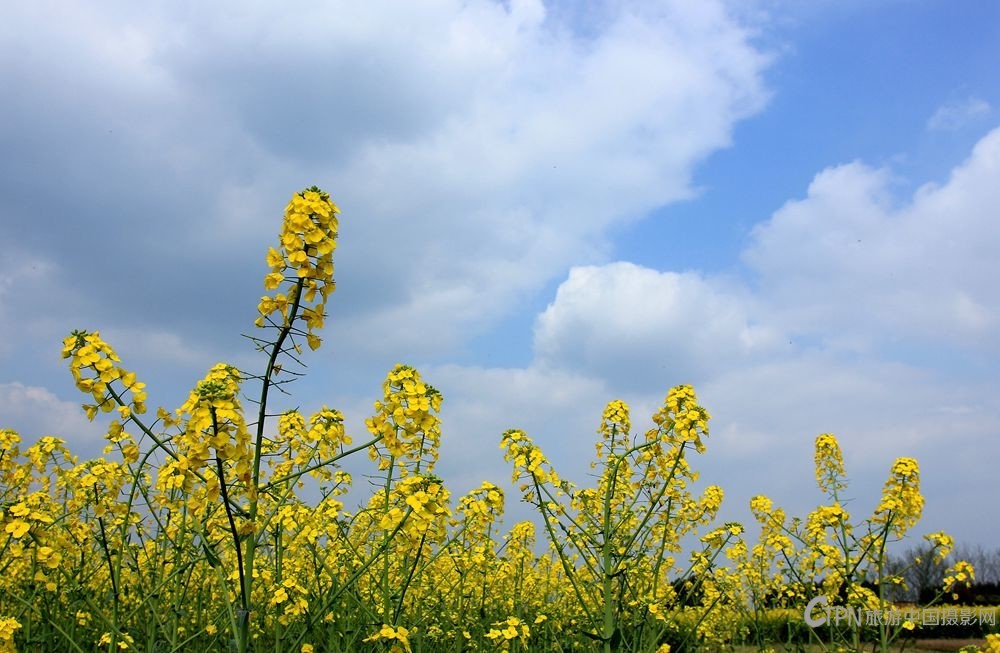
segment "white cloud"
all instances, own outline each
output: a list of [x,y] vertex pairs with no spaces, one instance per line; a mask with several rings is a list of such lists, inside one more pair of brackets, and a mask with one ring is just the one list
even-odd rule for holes
[[25,445],[33,443],[39,436],[52,435],[63,439],[74,453],[93,452],[95,446],[103,435],[103,429],[96,423],[89,422],[84,415],[79,403],[63,401],[46,388],[15,383],[0,383],[0,427],[13,429],[19,432]]
[[803,515],[822,499],[813,476],[813,439],[822,432],[833,432],[839,439],[844,455],[850,489],[844,496],[853,515],[864,517],[873,509],[894,458],[912,456],[920,462],[922,482],[928,502],[920,532],[946,528],[963,539],[983,537],[984,531],[976,525],[982,518],[995,519],[996,511],[954,501],[958,497],[975,497],[991,484],[994,474],[987,461],[996,458],[996,432],[1000,427],[1000,404],[991,385],[964,382],[934,370],[870,359],[852,360],[828,353],[808,353],[794,358],[730,370],[700,387],[699,397],[713,414],[710,456],[723,470],[729,495],[745,511],[745,501],[755,493],[766,493],[794,514]]
[[949,103],[938,108],[928,121],[927,125],[928,129],[938,131],[955,131],[969,125],[991,113],[992,107],[987,101],[976,97],[970,97],[963,100]]
[[[366,214],[345,218],[345,237],[355,238],[356,249],[345,248],[341,268],[359,266],[373,280],[388,275],[386,297],[361,329],[366,334],[382,325],[383,340],[394,341],[401,332],[392,325],[436,323],[435,335],[445,347],[508,311],[510,306],[574,261],[599,259],[604,251],[603,231],[616,221],[637,217],[665,203],[688,196],[692,165],[728,142],[733,122],[762,106],[764,96],[758,76],[766,61],[748,46],[745,35],[719,11],[703,11],[676,4],[665,15],[616,12],[606,28],[589,39],[577,39],[562,27],[531,23],[510,30],[511,15],[492,15],[490,23],[468,10],[449,34],[466,33],[467,40],[491,44],[490,53],[462,52],[446,39],[436,47],[455,47],[452,59],[462,60],[462,70],[474,66],[476,83],[468,86],[461,113],[451,115],[417,138],[388,138],[365,143],[359,156],[340,166],[337,175],[343,206],[367,206]],[[464,84],[447,63],[435,71],[437,78]],[[352,285],[367,284],[365,278],[353,277]]]
[[[746,505],[751,497],[764,492],[794,515],[805,515],[823,498],[814,481],[813,442],[818,434],[832,431],[842,444],[850,486],[843,498],[857,517],[863,518],[874,508],[893,460],[901,455],[918,458],[929,501],[921,529],[947,528],[978,538],[977,528],[955,517],[956,506],[941,497],[974,496],[994,478],[989,461],[996,449],[995,434],[1000,427],[1000,404],[991,385],[955,381],[925,368],[876,360],[857,360],[829,352],[797,351],[789,355],[738,361],[728,360],[710,379],[695,385],[699,400],[712,414],[706,454],[693,462],[704,483],[719,483],[726,492],[725,518],[752,521]],[[588,469],[602,409],[609,399],[622,398],[631,406],[634,433],[641,433],[650,426],[649,416],[662,400],[667,385],[628,389],[615,378],[616,369],[596,366],[583,371],[536,363],[524,368],[487,368],[450,365],[425,368],[423,377],[444,392],[442,456],[439,471],[453,492],[464,492],[486,478],[507,488],[509,521],[531,517],[530,510],[518,503],[520,494],[509,482],[510,466],[502,461],[497,447],[503,430],[521,427],[538,442],[563,477],[584,485],[590,482]],[[626,326],[621,333],[623,340],[632,336]]]
[[[1000,130],[986,136],[944,185],[921,187],[907,203],[899,204],[890,196],[890,174],[856,163],[826,170],[815,177],[806,199],[789,203],[754,231],[744,258],[759,276],[749,287],[692,273],[660,272],[625,262],[573,268],[535,324],[535,360],[524,370],[449,369],[441,388],[460,387],[462,406],[477,406],[467,422],[500,423],[509,415],[536,415],[527,402],[509,403],[510,396],[545,397],[555,388],[577,394],[576,409],[563,405],[566,432],[592,432],[579,415],[592,406],[594,424],[605,401],[622,395],[633,404],[633,421],[640,424],[668,386],[695,378],[700,399],[713,415],[708,456],[699,463],[709,481],[724,480],[732,518],[746,519],[745,502],[756,493],[769,493],[794,514],[805,514],[821,497],[813,487],[812,445],[819,432],[834,432],[841,440],[851,484],[852,509],[860,518],[873,508],[894,457],[916,456],[931,496],[926,515],[927,528],[957,527],[976,538],[980,531],[955,517],[955,505],[939,497],[974,495],[995,476],[986,461],[995,457],[1000,411],[993,380],[970,381],[962,359],[940,362],[934,352],[938,346],[992,360],[996,355],[995,323],[1000,299],[991,281],[1000,277],[992,207],[996,206]],[[557,457],[581,464],[590,457],[583,444],[565,442]],[[871,346],[899,340],[913,345],[896,359],[891,348]]]
[[471,486],[486,478],[496,482],[509,480],[512,468],[503,461],[499,446],[503,431],[514,428],[524,430],[556,461],[579,474],[586,469],[585,462],[591,458],[602,411],[606,403],[614,398],[603,381],[561,370],[546,370],[535,367],[521,368],[489,368],[446,365],[424,369],[424,378],[444,393],[442,417],[445,436],[442,447],[442,471],[462,486]]
[[[788,203],[753,232],[744,259],[758,276],[747,286],[694,273],[660,272],[624,262],[573,268],[535,324],[535,360],[525,370],[448,369],[439,386],[446,392],[458,387],[460,409],[448,422],[498,425],[493,430],[546,414],[546,423],[561,424],[555,444],[553,458],[575,472],[590,458],[591,435],[605,401],[623,395],[633,406],[633,422],[642,425],[668,386],[695,378],[699,398],[713,415],[707,456],[697,464],[707,482],[721,482],[727,493],[726,518],[749,519],[745,504],[752,495],[766,492],[793,514],[804,515],[822,499],[814,484],[812,450],[815,435],[833,431],[842,442],[850,483],[850,509],[861,519],[875,506],[892,460],[903,455],[918,458],[929,498],[922,529],[948,528],[973,540],[989,534],[969,516],[983,505],[961,510],[955,504],[961,496],[975,496],[992,482],[1000,409],[992,376],[981,382],[968,380],[962,359],[940,361],[935,351],[942,347],[991,360],[997,356],[995,326],[1000,300],[992,280],[999,278],[995,216],[1000,130],[987,135],[944,184],[923,186],[905,203],[893,199],[890,172],[855,163],[825,170],[814,179],[805,199]],[[579,397],[534,410],[531,404],[553,394],[553,388]],[[898,352],[884,344],[911,344]]]
[[51,273],[53,266],[50,261],[43,257],[21,251],[7,243],[7,247],[0,251],[0,319],[10,318],[11,309],[8,304],[10,295],[18,290],[19,286],[33,286],[43,280]]
[[6,357],[10,352],[25,344],[22,335],[35,325],[35,318],[29,307],[37,301],[38,296],[44,297],[55,266],[47,258],[26,252],[6,242],[6,247],[0,248],[0,357]]
[[969,159],[956,169],[944,185],[925,185],[904,205],[894,205],[889,191],[890,173],[855,163],[828,169],[816,176],[805,199],[789,202],[766,222],[757,226],[743,258],[760,279],[760,298],[778,314],[777,319],[789,329],[827,339],[856,338],[868,343],[928,342],[996,351],[1000,343],[1000,287],[993,281],[1000,277],[1000,230],[996,229],[995,207],[1000,203],[1000,187],[995,183],[1000,171],[1000,130],[993,131],[978,143]]
[[108,342],[119,352],[133,352],[149,362],[169,362],[178,366],[206,368],[216,362],[213,356],[196,345],[187,342],[177,333],[163,329],[156,329],[111,327],[100,331],[103,339]]
[[753,300],[737,287],[693,273],[660,272],[621,261],[610,265],[573,268],[558,290],[555,299],[538,318],[535,330],[535,350],[537,358],[546,365],[581,370],[611,379],[619,386],[637,387],[694,381],[708,378],[719,371],[780,350],[781,334],[752,318]]
[[[572,264],[602,260],[606,252],[605,229],[690,195],[693,166],[729,143],[735,122],[761,109],[767,98],[761,75],[769,62],[720,2],[603,3],[600,21],[581,34],[577,14],[548,12],[543,3],[442,0],[431,3],[259,3],[112,5],[77,11],[43,1],[10,13],[3,52],[31,52],[31,66],[0,67],[0,80],[13,91],[2,131],[12,157],[22,161],[3,185],[4,236],[45,245],[71,274],[61,280],[70,293],[89,297],[92,315],[114,323],[138,314],[152,328],[189,329],[177,312],[236,315],[258,286],[236,286],[250,270],[261,271],[261,236],[275,233],[280,208],[291,191],[316,182],[328,189],[343,208],[342,243],[337,263],[344,300],[335,297],[331,310],[349,307],[339,318],[340,337],[358,352],[371,342],[402,351],[452,352],[479,331],[490,327]],[[54,177],[65,191],[49,212],[73,215],[72,228],[56,230],[34,218],[34,200]],[[88,291],[108,283],[131,303]],[[107,257],[108,241],[131,240]],[[150,273],[151,265],[172,270],[170,275]],[[49,12],[60,12],[61,21],[44,20]]]

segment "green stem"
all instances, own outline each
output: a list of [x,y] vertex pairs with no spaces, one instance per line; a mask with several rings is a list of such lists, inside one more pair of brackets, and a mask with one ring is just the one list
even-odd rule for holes
[[603,509],[602,580],[603,609],[604,613],[602,635],[605,653],[612,653],[612,637],[616,626],[612,595],[615,574],[614,565],[613,538],[615,533],[612,524],[611,501],[616,489],[618,472],[622,459],[616,456],[609,470],[610,479],[606,484]]
[[[239,535],[232,512],[228,504],[227,490],[221,457],[216,455],[216,469],[219,477],[220,489],[224,502],[231,535],[233,539],[237,560],[237,565],[239,578],[242,613],[243,620],[248,620],[249,610],[249,594],[247,590],[247,581],[243,566],[242,549]],[[212,413],[214,422],[215,414],[213,409]]]
[[[247,549],[241,565],[241,581],[245,579],[243,587],[243,613],[237,640],[238,653],[247,653],[249,642],[250,612],[254,562],[257,540],[256,522],[258,514],[258,491],[260,487],[261,459],[267,409],[267,402],[277,359],[289,334],[300,309],[305,278],[299,277],[292,292],[288,314],[271,349],[262,383],[258,406],[252,478],[251,480],[248,521],[255,530],[247,540]],[[237,549],[238,555],[241,547],[237,541]]]
[[[544,503],[539,500],[539,507],[542,514],[542,520],[545,525],[547,531],[550,539],[558,555],[563,568],[580,605],[593,627],[597,625],[596,615],[592,613],[587,601],[583,597],[575,569],[570,563],[562,549],[559,545],[552,528],[544,507]],[[532,473],[532,479],[537,495],[541,497],[541,489],[536,476]]]

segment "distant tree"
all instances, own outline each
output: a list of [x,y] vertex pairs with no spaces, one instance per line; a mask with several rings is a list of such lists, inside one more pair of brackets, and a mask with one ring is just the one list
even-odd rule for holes
[[911,548],[899,556],[889,556],[888,573],[902,575],[907,587],[892,587],[887,595],[890,600],[926,604],[940,593],[947,568],[961,560],[971,563],[975,571],[975,580],[971,587],[955,587],[954,592],[959,598],[946,597],[948,601],[960,604],[994,605],[1000,602],[1000,548],[991,550],[978,545],[959,544],[944,561],[936,559],[929,543]]
[[974,566],[977,583],[987,583],[1000,584],[1000,548],[989,550],[980,545],[973,546],[965,544],[959,544],[955,549],[951,557],[951,562],[958,560],[964,560],[969,562]]
[[932,546],[928,543],[912,547],[899,556],[889,556],[887,570],[890,574],[903,576],[905,587],[895,586],[888,588],[888,598],[893,601],[906,602],[921,602],[924,597],[929,596],[933,597],[941,588],[948,565],[948,561],[941,561],[934,556]]

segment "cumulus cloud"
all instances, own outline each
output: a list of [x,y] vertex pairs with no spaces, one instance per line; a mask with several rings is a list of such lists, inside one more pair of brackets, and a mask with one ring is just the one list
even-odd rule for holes
[[0,252],[0,320],[10,319],[16,309],[11,299],[22,294],[24,288],[36,289],[51,273],[53,266],[49,260],[43,257],[19,250],[8,243]]
[[[812,441],[821,432],[834,432],[842,442],[851,484],[852,512],[861,517],[873,508],[894,458],[905,454],[920,460],[929,497],[925,522],[928,528],[951,528],[964,538],[982,538],[985,531],[956,517],[955,502],[992,482],[989,460],[1000,423],[1000,407],[992,380],[976,380],[996,357],[995,336],[989,328],[1000,304],[989,281],[997,277],[990,206],[996,206],[995,179],[1000,133],[988,133],[942,185],[924,185],[908,198],[895,197],[893,173],[856,162],[819,172],[801,199],[788,202],[749,234],[743,258],[752,274],[746,281],[691,272],[660,271],[625,262],[572,267],[535,323],[533,359],[526,367],[430,366],[426,376],[446,394],[441,472],[459,492],[483,479],[506,480],[510,468],[488,453],[506,427],[522,427],[536,437],[567,477],[585,483],[601,408],[611,399],[623,398],[632,406],[635,429],[641,431],[669,385],[691,381],[713,416],[707,456],[697,462],[705,482],[721,482],[727,491],[726,518],[749,520],[746,503],[755,493],[769,494],[795,514],[805,514],[821,499],[812,474]],[[949,303],[964,295],[977,307],[978,322]]]
[[963,100],[946,104],[938,108],[928,121],[927,128],[934,131],[954,131],[965,127],[990,114],[992,110],[991,105],[983,99],[975,97],[970,97]]
[[[991,208],[998,200],[995,181],[1000,153],[1000,130],[987,134],[943,185],[925,185],[904,202],[891,195],[891,172],[853,163],[818,173],[804,199],[789,202],[750,234],[744,258],[754,275],[746,285],[691,272],[658,271],[625,262],[573,268],[535,324],[534,361],[525,370],[450,370],[460,387],[489,395],[475,418],[490,423],[511,411],[505,401],[525,379],[574,379],[560,386],[579,392],[578,406],[598,406],[619,395],[633,403],[635,422],[643,421],[668,385],[694,380],[701,399],[713,415],[710,454],[701,464],[707,479],[725,479],[733,518],[746,519],[745,503],[755,493],[769,493],[798,515],[810,510],[821,495],[812,491],[812,441],[821,432],[835,432],[843,445],[858,516],[873,508],[893,458],[903,455],[919,458],[929,490],[927,521],[933,528],[955,526],[972,538],[981,533],[954,517],[956,497],[987,485],[994,476],[987,463],[1000,423],[1000,407],[992,381],[976,381],[979,365],[968,363],[972,355],[996,361],[995,322],[1000,301],[990,280],[999,278]],[[578,445],[559,450],[561,456],[580,462],[589,455]],[[579,412],[566,407],[565,420],[580,432]],[[956,352],[943,363],[935,351]]]
[[829,341],[853,338],[864,344],[920,342],[996,351],[999,344],[997,325],[1000,318],[1000,290],[992,280],[1000,277],[1000,260],[994,255],[1000,245],[1000,232],[995,227],[995,208],[1000,200],[1000,187],[995,183],[1000,167],[1000,130],[993,130],[977,144],[968,160],[956,168],[944,185],[924,185],[905,203],[895,202],[890,191],[891,174],[857,162],[828,169],[815,176],[805,199],[789,202],[755,230],[743,258],[759,279],[760,293],[790,329]]
[[[222,335],[246,329],[260,291],[261,259],[288,193],[314,181],[331,190],[344,211],[337,274],[341,289],[331,302],[330,349],[349,364],[336,386],[350,385],[349,407],[363,414],[364,367],[386,368],[396,360],[434,360],[491,326],[572,264],[606,257],[605,229],[691,194],[692,169],[709,154],[728,145],[735,122],[761,109],[767,99],[761,76],[768,62],[721,3],[594,3],[599,19],[569,8],[527,0],[509,2],[447,0],[428,4],[385,2],[314,4],[147,5],[141,12],[123,3],[75,11],[54,23],[43,16],[61,8],[43,2],[11,13],[8,23],[26,26],[2,44],[6,51],[29,50],[26,35],[49,46],[32,61],[30,79],[11,66],[0,66],[0,76],[18,93],[0,130],[22,161],[1,183],[4,236],[47,251],[60,262],[48,287],[61,293],[61,312],[35,311],[35,315],[103,331],[151,388],[151,401],[162,402],[163,363],[196,369],[210,348],[231,361],[235,347]],[[451,391],[445,414],[463,457],[495,448],[503,429],[519,425],[553,448],[578,451],[581,468],[608,393],[603,383],[560,369],[496,370],[431,366],[430,379]],[[57,179],[61,192],[46,201],[44,220],[35,219],[45,179]],[[471,483],[495,475],[467,465],[462,476]],[[306,404],[317,404],[319,390],[303,387]],[[487,472],[510,475],[496,456]],[[20,344],[37,344],[19,331]]]
[[100,332],[105,340],[113,345],[118,351],[142,352],[145,359],[153,361],[206,366],[213,360],[212,355],[198,348],[194,343],[186,342],[176,333],[160,329],[126,329],[114,327]]
[[7,241],[0,249],[0,360],[6,360],[13,353],[26,344],[25,334],[31,334],[37,327],[39,322],[33,310],[45,300],[45,290],[50,288],[55,265],[46,257],[24,250]]
[[664,386],[672,378],[676,383],[701,381],[727,368],[744,364],[749,360],[780,351],[781,337],[776,330],[754,318],[754,299],[734,284],[706,278],[697,273],[660,272],[625,262],[573,268],[558,289],[555,299],[537,319],[535,331],[535,351],[539,361],[547,365],[599,374],[624,387]]
[[600,261],[607,253],[606,228],[691,194],[692,167],[728,143],[735,122],[761,109],[768,97],[760,77],[769,62],[720,2],[600,3],[600,20],[533,0],[511,2],[445,0],[437,3],[228,3],[183,7],[169,3],[74,8],[43,1],[8,12],[0,80],[10,90],[0,134],[7,146],[0,183],[0,236],[45,251],[61,264],[55,284],[70,298],[80,297],[78,323],[162,329],[234,351],[219,335],[247,328],[260,287],[263,248],[273,239],[282,206],[292,191],[315,182],[331,191],[344,210],[337,276],[343,291],[332,300],[345,350],[366,355],[395,351],[442,356],[491,326],[573,263]]
[[0,428],[9,428],[18,431],[25,443],[31,443],[40,436],[51,435],[64,439],[72,452],[94,453],[104,431],[98,424],[89,422],[84,415],[80,404],[64,401],[44,387],[30,386],[16,383],[0,383]]
[[[476,29],[490,32],[491,56],[467,56],[465,66],[477,65],[477,83],[465,111],[419,139],[394,139],[370,144],[344,173],[345,203],[367,208],[362,221],[350,227],[355,237],[381,246],[357,249],[388,278],[379,286],[384,297],[365,323],[364,334],[379,324],[396,324],[403,314],[410,325],[437,322],[436,336],[446,344],[502,314],[512,303],[575,260],[600,258],[604,250],[603,230],[615,221],[637,217],[660,205],[688,195],[691,166],[712,151],[727,144],[732,122],[761,106],[764,96],[758,77],[765,60],[748,47],[744,34],[719,12],[689,11],[672,4],[672,11],[647,15],[618,10],[602,31],[585,40],[548,23],[530,24],[500,35],[494,33],[515,18],[500,14],[489,24],[472,21]],[[384,180],[391,180],[399,192],[385,193]],[[354,288],[368,288],[363,279],[355,279]],[[351,252],[342,261],[353,266]]]
[[602,410],[611,397],[604,381],[562,370],[547,370],[536,367],[520,368],[488,368],[472,366],[443,365],[426,368],[424,378],[445,392],[442,415],[446,438],[442,448],[441,472],[455,481],[457,488],[473,487],[485,478],[498,483],[508,481],[512,470],[503,460],[499,448],[501,436],[506,430],[514,428],[526,431],[550,455],[575,473],[582,474],[591,455]]
[[[749,519],[745,502],[756,493],[768,493],[795,514],[804,514],[821,499],[811,469],[813,440],[821,432],[834,432],[841,440],[851,481],[852,511],[861,517],[873,508],[893,459],[904,454],[920,460],[929,497],[926,515],[927,528],[951,528],[972,539],[986,532],[957,518],[955,502],[989,485],[994,475],[989,464],[1000,424],[1000,408],[992,380],[981,380],[971,356],[994,362],[997,351],[993,325],[1000,302],[990,281],[998,277],[991,207],[997,204],[995,180],[1000,149],[1000,129],[985,136],[943,185],[925,185],[908,198],[894,197],[892,173],[855,162],[818,173],[803,198],[791,201],[751,232],[743,258],[753,274],[747,283],[690,272],[658,271],[626,262],[573,267],[535,323],[533,361],[525,368],[494,369],[452,366],[435,369],[436,382],[459,407],[445,417],[453,428],[443,447],[443,462],[452,450],[471,478],[507,473],[507,467],[475,458],[475,452],[509,426],[527,424],[569,470],[568,475],[586,482],[585,467],[600,409],[608,400],[622,396],[633,406],[633,419],[639,429],[670,384],[692,381],[713,416],[708,456],[698,463],[707,482],[722,481],[730,501],[726,518]],[[959,310],[963,296],[976,311]]]

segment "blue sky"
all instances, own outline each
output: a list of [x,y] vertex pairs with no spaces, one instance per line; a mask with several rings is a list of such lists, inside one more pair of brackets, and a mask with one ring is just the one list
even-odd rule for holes
[[[921,462],[928,503],[919,532],[946,529],[960,541],[994,547],[1000,535],[994,470],[1000,449],[999,231],[995,225],[1000,161],[1000,7],[990,2],[632,2],[440,1],[412,3],[218,3],[211,6],[111,3],[95,7],[43,1],[9,9],[0,36],[0,144],[0,422],[26,437],[59,434],[85,456],[100,450],[102,425],[86,423],[58,348],[72,328],[98,329],[149,386],[151,403],[174,408],[210,366],[222,359],[251,369],[257,363],[239,333],[249,330],[281,210],[292,192],[315,183],[330,191],[344,212],[326,340],[296,392],[301,407],[339,406],[358,434],[385,372],[398,361],[416,365],[445,396],[441,473],[456,493],[510,476],[497,445],[506,427],[528,430],[565,474],[583,480],[602,406],[618,396],[629,401],[639,430],[672,384],[691,382],[714,417],[702,477],[726,489],[725,518],[749,521],[748,499],[761,491],[800,516],[817,504],[810,446],[818,433],[836,432],[845,450],[856,518],[871,511],[893,458],[909,454]],[[528,515],[511,492],[508,523]]]

